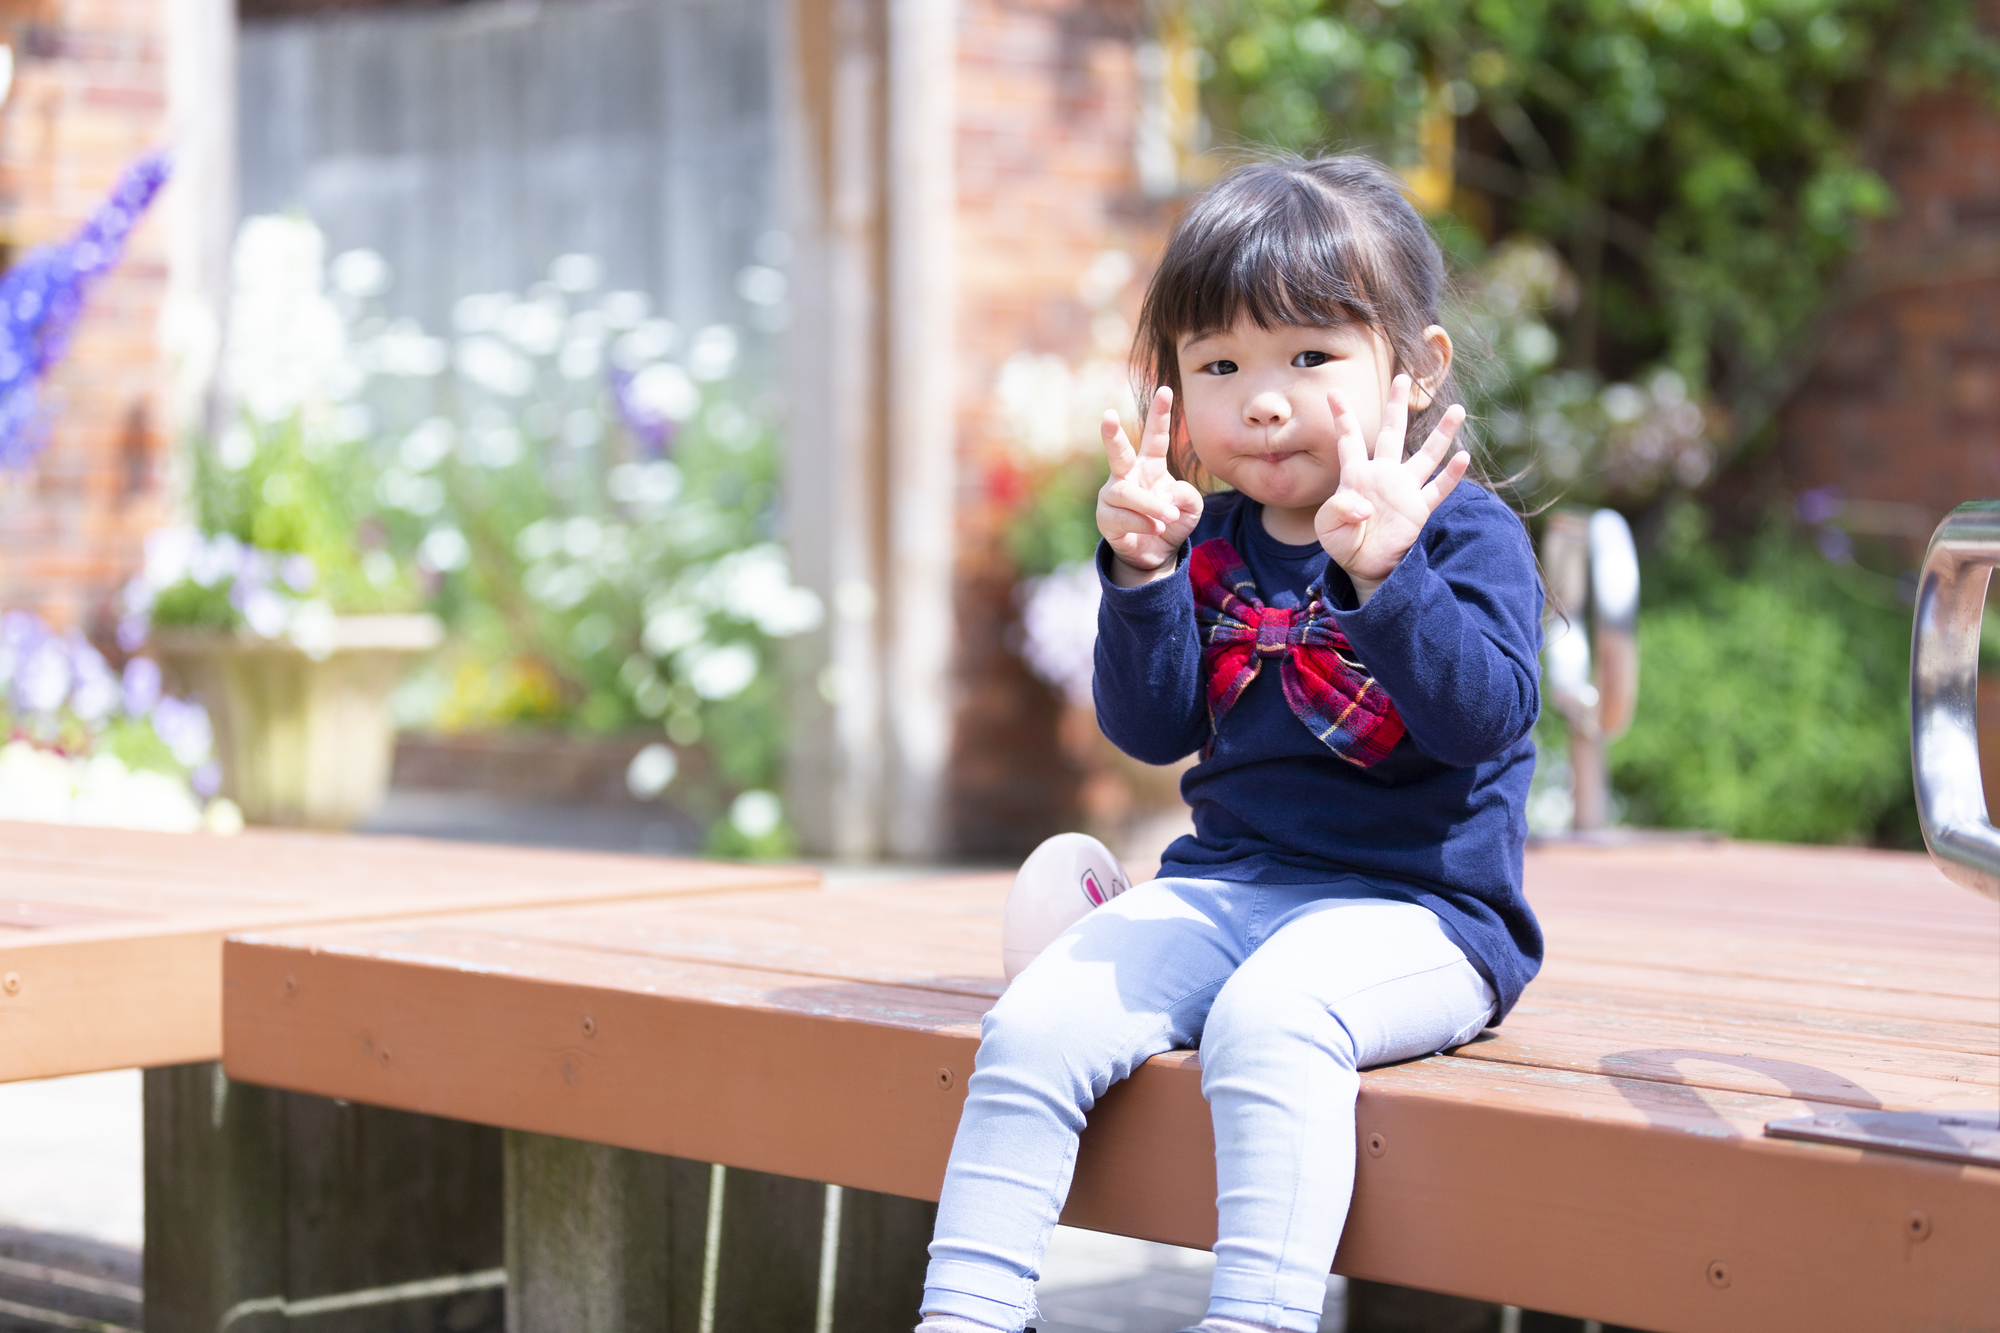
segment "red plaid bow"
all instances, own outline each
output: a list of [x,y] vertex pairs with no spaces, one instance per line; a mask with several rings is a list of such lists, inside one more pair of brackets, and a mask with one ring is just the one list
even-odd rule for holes
[[1385,757],[1406,731],[1392,700],[1361,664],[1331,618],[1319,584],[1308,590],[1306,604],[1296,610],[1263,606],[1249,572],[1229,542],[1215,539],[1198,544],[1191,556],[1190,571],[1205,662],[1212,735],[1203,755],[1211,751],[1222,719],[1258,674],[1265,658],[1280,658],[1280,679],[1290,708],[1316,737],[1341,758],[1366,769]]

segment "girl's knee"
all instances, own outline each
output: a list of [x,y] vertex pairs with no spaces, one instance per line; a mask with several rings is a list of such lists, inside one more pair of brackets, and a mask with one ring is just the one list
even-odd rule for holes
[[1315,997],[1278,979],[1254,977],[1241,970],[1222,990],[1210,1012],[1201,1043],[1201,1060],[1205,1072],[1243,1062],[1302,1058],[1315,1051],[1349,1071],[1356,1067],[1356,1046],[1343,1024]]

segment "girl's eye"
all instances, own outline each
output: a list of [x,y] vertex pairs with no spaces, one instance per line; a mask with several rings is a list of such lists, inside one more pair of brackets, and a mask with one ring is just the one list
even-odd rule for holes
[[1315,350],[1308,350],[1300,353],[1294,357],[1291,364],[1296,368],[1314,368],[1327,363],[1331,358],[1326,352]]
[[1218,360],[1207,364],[1202,368],[1205,374],[1224,375],[1235,373],[1239,368],[1235,362],[1227,360]]

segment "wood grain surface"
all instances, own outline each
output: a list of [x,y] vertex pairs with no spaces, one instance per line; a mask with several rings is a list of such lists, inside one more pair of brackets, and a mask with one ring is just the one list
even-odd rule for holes
[[[2000,1171],[1764,1137],[1764,1122],[1829,1107],[1992,1108],[2000,1098],[2000,908],[1950,885],[1919,856],[1720,844],[1682,848],[1560,849],[1530,856],[1530,895],[1549,930],[1550,961],[1506,1024],[1456,1052],[1366,1074],[1356,1203],[1337,1266],[1343,1273],[1672,1333],[1784,1328],[1918,1330],[1993,1328],[2000,1317]],[[225,1064],[231,1076],[301,1091],[926,1199],[937,1192],[985,1010],[999,992],[998,937],[1004,875],[838,891],[785,889],[254,932],[225,946]],[[1079,1225],[1201,1247],[1214,1238],[1212,1139],[1194,1055],[1153,1059],[1093,1110],[1065,1219]]]
[[227,932],[251,928],[688,893],[740,892],[817,882],[810,869],[747,867],[694,861],[258,830],[230,838],[0,822],[0,1082],[108,1069],[217,1059],[221,1053],[220,943]]

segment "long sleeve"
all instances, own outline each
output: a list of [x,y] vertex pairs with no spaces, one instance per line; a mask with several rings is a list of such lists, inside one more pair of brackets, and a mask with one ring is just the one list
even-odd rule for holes
[[1458,521],[1448,526],[1437,522],[1442,508],[1363,608],[1336,613],[1336,620],[1357,653],[1388,692],[1419,750],[1444,763],[1462,767],[1492,759],[1525,738],[1538,718],[1542,595],[1528,538],[1518,519],[1493,497],[1477,489],[1459,507]]
[[1192,592],[1186,568],[1188,549],[1181,550],[1175,574],[1137,588],[1118,588],[1107,575],[1112,552],[1101,542],[1096,556],[1102,592],[1098,621],[1093,687],[1097,719],[1105,735],[1124,752],[1143,763],[1169,764],[1199,748],[1207,738],[1208,724]]

